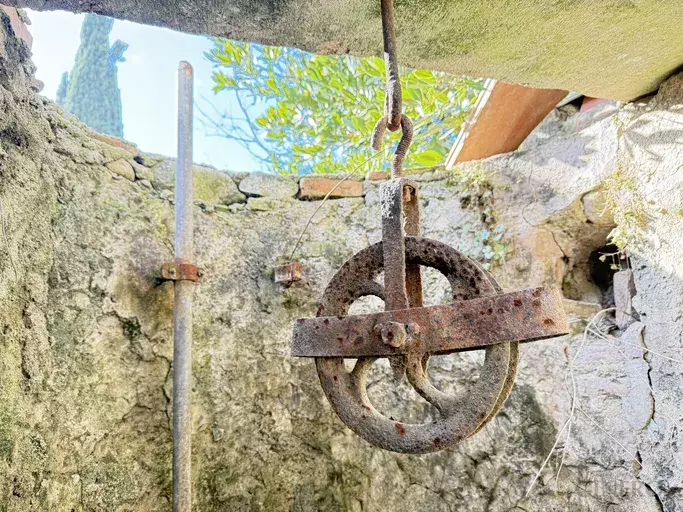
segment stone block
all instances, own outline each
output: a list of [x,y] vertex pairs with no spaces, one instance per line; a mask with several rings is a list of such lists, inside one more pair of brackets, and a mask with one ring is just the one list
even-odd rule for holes
[[123,149],[133,155],[137,155],[139,151],[136,147],[119,138],[105,134],[98,133],[91,129],[90,134],[94,139],[103,142],[111,146]]
[[299,198],[304,199],[322,199],[333,190],[330,198],[357,197],[362,197],[363,193],[363,182],[346,180],[339,185],[339,180],[320,177],[304,177],[300,179],[299,188]]
[[373,171],[368,173],[367,172],[366,179],[369,181],[384,181],[388,179],[389,175],[389,173],[385,171]]
[[254,211],[276,211],[290,206],[295,200],[291,198],[279,199],[274,199],[266,197],[253,197],[248,199],[247,204],[247,208]]
[[[240,192],[237,186],[229,174],[209,167],[193,165],[194,187],[194,199],[200,203],[217,205],[221,204],[228,205],[235,203],[242,203],[246,201],[246,196]],[[175,173],[176,161],[172,159],[165,159],[150,169],[138,164],[135,172],[141,172],[145,179],[149,179],[157,190],[173,190],[175,185]],[[150,172],[151,176],[147,177]]]
[[106,166],[109,170],[116,175],[122,176],[130,181],[135,181],[135,173],[133,168],[127,160],[123,159],[119,159],[112,162],[107,163]]
[[151,182],[153,179],[153,170],[137,162],[133,159],[128,159],[128,161],[132,167],[133,167],[136,179],[145,180]]
[[278,199],[295,196],[298,190],[298,186],[295,179],[277,175],[255,172],[250,174],[241,180],[239,186],[239,190],[248,196],[263,197]]
[[30,49],[32,48],[33,38],[26,24],[22,18],[21,13],[16,8],[4,5],[0,5],[0,10],[4,11],[9,17],[10,23],[16,37],[22,39]]
[[237,186],[230,176],[223,172],[207,167],[193,166],[194,186],[194,195],[196,200],[215,205],[222,204],[227,205],[246,202],[246,196],[239,191]]

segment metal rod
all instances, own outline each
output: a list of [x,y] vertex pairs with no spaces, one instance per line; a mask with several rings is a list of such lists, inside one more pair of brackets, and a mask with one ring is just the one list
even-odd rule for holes
[[[187,280],[174,281],[175,300],[174,306],[173,409],[173,512],[191,512],[191,412],[190,401],[192,353],[192,297],[194,289],[194,282]],[[193,257],[193,219],[192,215],[193,197],[192,165],[193,155],[193,71],[189,62],[181,61],[178,70],[178,153],[175,180],[175,262],[180,263],[190,263]]]
[[400,127],[402,131],[402,136],[392,158],[391,173],[391,178],[394,179],[403,177],[403,170],[402,166],[413,136],[413,127],[412,122],[406,115],[402,114],[402,94],[396,50],[396,42],[394,12],[394,0],[381,0],[381,6],[382,28],[386,74],[384,116],[379,119],[372,132],[371,145],[378,152],[381,148],[381,141],[386,130],[395,131]]
[[394,131],[398,129],[401,123],[402,107],[402,95],[399,72],[397,57],[394,12],[394,0],[381,0],[381,8],[383,41],[384,57],[386,69],[386,81],[385,114],[387,117],[387,126],[390,131]]

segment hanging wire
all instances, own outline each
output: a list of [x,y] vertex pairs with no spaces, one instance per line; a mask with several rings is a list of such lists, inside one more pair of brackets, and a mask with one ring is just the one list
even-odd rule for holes
[[367,163],[381,154],[379,153],[375,153],[363,161],[336,183],[336,185],[329,190],[313,213],[309,217],[295,244],[290,255],[289,261],[293,261],[294,255],[300,244],[305,234],[313,219],[322,208],[326,202],[337,188],[349,178],[355,174]]

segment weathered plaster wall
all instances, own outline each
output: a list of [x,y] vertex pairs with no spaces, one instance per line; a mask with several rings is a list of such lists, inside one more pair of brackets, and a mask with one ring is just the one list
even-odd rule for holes
[[[572,90],[594,97],[629,100],[651,92],[683,63],[680,53],[683,42],[680,21],[683,17],[683,4],[678,0],[521,0],[510,1],[452,0],[396,1],[398,52],[403,64],[416,68],[441,70],[460,75],[494,78],[536,87]],[[90,12],[195,33],[224,36],[236,39],[303,48],[312,52],[382,56],[380,2],[376,0],[219,0],[139,0],[135,2],[116,0],[3,0],[9,4],[43,10],[65,9],[74,12]]]
[[[683,511],[680,413],[683,393],[679,363],[642,352],[636,330],[622,333],[618,347],[590,338],[574,365],[582,412],[578,411],[557,493],[554,480],[555,456],[528,499],[525,491],[571,410],[564,374],[580,343],[580,337],[524,345],[518,381],[504,409],[484,431],[455,449],[422,457],[397,455],[372,448],[345,429],[326,404],[311,362],[287,356],[292,320],[312,313],[325,284],[346,258],[379,238],[377,183],[363,182],[363,196],[328,201],[312,224],[297,255],[304,265],[305,281],[288,288],[273,283],[272,268],[286,256],[306,219],[320,203],[295,199],[297,180],[222,173],[197,167],[196,252],[206,278],[197,288],[194,324],[193,455],[196,510],[245,510],[407,510],[544,510]],[[138,154],[134,148],[94,134],[49,102],[30,92],[30,65],[26,48],[0,26],[0,511],[162,511],[170,508],[171,285],[155,281],[161,263],[171,257],[173,226],[172,161]],[[419,175],[426,234],[479,257],[482,253],[481,234],[489,227],[481,209],[491,206],[514,252],[495,274],[508,289],[559,280],[588,302],[566,301],[576,332],[597,308],[598,292],[579,271],[590,251],[601,246],[614,221],[599,208],[603,201],[621,197],[614,216],[627,233],[635,231],[634,260],[644,345],[670,358],[680,359],[682,324],[680,243],[682,174],[680,88],[675,81],[649,106],[632,106],[617,114],[533,147],[462,168],[464,175],[484,173],[493,185],[462,194],[472,183],[441,171]],[[378,366],[370,392],[379,409],[406,421],[419,421],[434,413],[406,387],[392,385],[386,366]],[[444,389],[463,389],[481,358],[471,354],[437,358],[430,372]],[[427,272],[428,303],[445,299],[445,282]],[[492,190],[493,201],[486,204],[485,191]]]

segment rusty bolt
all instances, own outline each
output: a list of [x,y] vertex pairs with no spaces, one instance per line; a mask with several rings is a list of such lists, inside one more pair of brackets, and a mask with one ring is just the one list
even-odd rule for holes
[[411,201],[415,192],[415,189],[408,185],[405,185],[403,189],[403,200],[406,204],[407,203]]
[[385,323],[379,323],[375,325],[374,330],[375,334],[380,335],[385,344],[395,347],[401,347],[412,339],[412,334],[419,334],[419,327],[414,323],[406,324],[390,321]]

